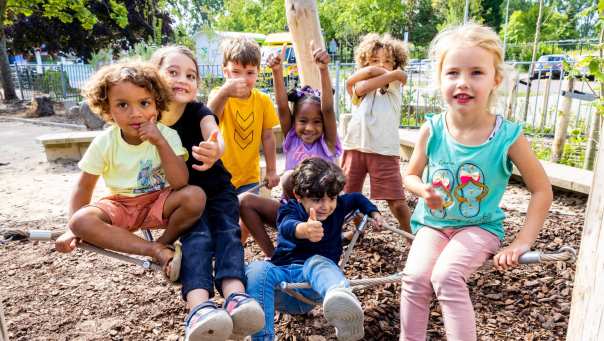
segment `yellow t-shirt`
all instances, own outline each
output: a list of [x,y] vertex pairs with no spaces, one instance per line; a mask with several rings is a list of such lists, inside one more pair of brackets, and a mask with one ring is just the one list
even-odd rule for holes
[[[157,148],[149,142],[145,141],[138,145],[130,145],[121,137],[121,131],[117,125],[112,125],[94,139],[78,164],[79,168],[86,173],[102,176],[106,185],[112,194],[118,194],[128,196],[135,196],[163,189],[168,185]],[[181,156],[185,155],[185,150],[176,131],[160,123],[157,123],[158,128],[176,155]]]
[[237,188],[244,185],[260,181],[260,174],[259,165],[260,159],[259,152],[263,130],[271,128],[279,123],[274,106],[269,96],[253,88],[251,95],[247,99],[230,98],[226,101],[222,117],[219,124],[220,131],[225,141],[225,150],[222,160],[225,166],[232,176],[231,182]]

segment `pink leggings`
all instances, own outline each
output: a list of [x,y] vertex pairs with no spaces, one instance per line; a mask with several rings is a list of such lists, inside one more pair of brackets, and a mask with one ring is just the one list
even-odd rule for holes
[[501,243],[497,236],[479,227],[469,227],[458,229],[436,229],[424,227],[418,231],[408,256],[402,280],[401,307],[401,333],[400,340],[425,341],[429,314],[429,306],[434,292],[441,306],[448,341],[469,341],[476,340],[476,328],[474,311],[466,282],[467,278],[483,264],[488,257],[496,253]]

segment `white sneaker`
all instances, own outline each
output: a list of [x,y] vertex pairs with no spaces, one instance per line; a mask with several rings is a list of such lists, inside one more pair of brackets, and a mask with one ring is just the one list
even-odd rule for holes
[[233,329],[233,325],[230,315],[223,309],[221,309],[212,302],[209,301],[201,304],[192,310],[187,317],[185,321],[185,341],[222,341],[227,340]]
[[364,335],[364,315],[361,304],[351,290],[346,288],[335,288],[328,291],[323,302],[323,309],[325,318],[336,330],[336,336],[338,340],[345,341],[353,341],[362,339]]

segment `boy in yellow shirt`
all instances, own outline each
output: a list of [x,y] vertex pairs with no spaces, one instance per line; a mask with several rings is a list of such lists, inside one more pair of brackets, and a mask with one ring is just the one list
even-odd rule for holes
[[266,175],[265,180],[269,189],[279,184],[279,178],[276,171],[276,141],[271,128],[279,123],[274,106],[269,96],[254,88],[257,80],[260,67],[261,55],[259,44],[249,38],[241,37],[225,41],[222,47],[223,53],[223,72],[226,78],[225,84],[211,93],[208,102],[208,106],[219,119],[219,127],[225,143],[225,150],[222,160],[225,166],[232,176],[232,182],[238,194],[242,193],[258,185],[260,181],[260,164],[259,147],[262,142],[266,163]]

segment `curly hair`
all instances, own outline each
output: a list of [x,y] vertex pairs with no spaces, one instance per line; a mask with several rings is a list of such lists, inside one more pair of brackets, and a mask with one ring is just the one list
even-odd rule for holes
[[238,63],[244,66],[249,65],[260,67],[261,59],[261,52],[260,47],[257,42],[250,38],[244,37],[238,37],[224,40],[221,45],[221,49],[223,53],[223,67],[226,67],[228,62],[233,62]]
[[[155,51],[151,57],[150,62],[155,65],[159,68],[163,65],[164,59],[169,55],[173,53],[181,54],[187,57],[192,61],[195,66],[196,77],[199,78],[199,67],[195,55],[188,47],[180,45],[169,45],[161,48]],[[198,86],[200,83],[198,81]]]
[[341,169],[333,163],[317,157],[312,157],[304,160],[297,165],[291,176],[293,180],[293,190],[296,195],[305,198],[321,198],[326,195],[330,197],[335,197],[343,190],[345,183],[345,177]]
[[362,38],[360,43],[356,50],[355,57],[355,61],[358,68],[360,68],[368,66],[372,57],[376,54],[379,49],[384,49],[388,57],[392,59],[394,69],[400,68],[402,69],[406,66],[408,59],[408,49],[402,41],[394,38],[389,34],[380,35],[376,33],[369,33]]
[[171,95],[170,89],[166,81],[160,76],[156,67],[149,63],[137,61],[139,62],[121,62],[103,67],[93,75],[86,85],[82,93],[85,98],[91,110],[101,117],[106,122],[112,122],[112,117],[110,111],[108,94],[111,87],[121,82],[129,82],[145,89],[153,96],[158,113],[158,122],[161,118],[161,113],[167,110]]

